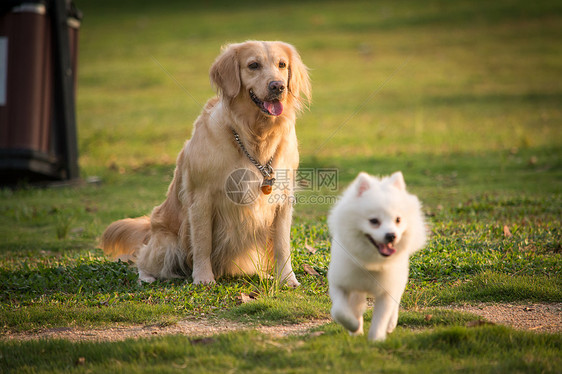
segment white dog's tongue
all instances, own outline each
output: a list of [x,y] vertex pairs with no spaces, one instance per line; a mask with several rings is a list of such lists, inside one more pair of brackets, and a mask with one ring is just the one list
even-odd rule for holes
[[378,248],[380,254],[384,256],[389,256],[395,253],[396,251],[393,247],[387,244],[385,244],[379,243],[381,244],[377,244]]
[[278,116],[282,114],[283,110],[283,106],[281,102],[277,101],[273,102],[269,102],[265,101],[263,103],[264,107],[269,113],[270,114],[274,116]]

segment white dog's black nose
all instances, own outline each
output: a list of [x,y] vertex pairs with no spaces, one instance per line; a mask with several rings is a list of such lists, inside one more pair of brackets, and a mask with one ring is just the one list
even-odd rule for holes
[[283,81],[272,81],[268,83],[268,88],[271,93],[279,94],[283,92],[285,90],[285,86]]
[[385,238],[385,239],[387,243],[392,243],[394,242],[396,238],[396,234],[394,233],[386,233]]

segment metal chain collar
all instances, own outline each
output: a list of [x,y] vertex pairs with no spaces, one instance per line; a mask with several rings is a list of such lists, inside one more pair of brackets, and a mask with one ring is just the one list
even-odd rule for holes
[[262,165],[253,158],[246,149],[241,140],[239,136],[234,129],[231,129],[234,135],[236,141],[239,145],[241,149],[252,163],[253,163],[260,172],[265,179],[272,179],[272,175],[274,171],[271,165],[273,160],[273,155],[271,158],[265,165]]

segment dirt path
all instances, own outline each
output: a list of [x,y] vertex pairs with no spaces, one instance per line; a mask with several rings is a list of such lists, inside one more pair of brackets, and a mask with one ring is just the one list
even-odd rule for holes
[[[131,338],[143,338],[174,334],[181,334],[198,338],[202,338],[225,332],[255,329],[262,333],[277,337],[282,337],[292,335],[306,335],[314,328],[329,323],[330,319],[315,320],[301,324],[287,325],[249,327],[248,325],[221,320],[215,321],[202,319],[198,320],[184,320],[170,326],[150,325],[132,325],[100,329],[56,328],[30,333],[10,333],[1,335],[0,340],[21,340],[61,338],[73,341],[119,341]],[[447,309],[479,315],[489,322],[508,325],[518,329],[542,332],[562,332],[562,303],[552,303],[550,304],[483,304],[446,307]]]
[[517,329],[541,332],[562,332],[562,303],[550,303],[548,304],[481,304],[475,305],[453,306],[447,307],[447,309],[479,315],[489,322],[511,326]]
[[203,319],[197,320],[183,320],[169,326],[153,325],[130,325],[99,329],[84,329],[67,327],[48,329],[37,332],[11,333],[1,336],[0,340],[17,340],[50,339],[60,338],[72,341],[119,341],[131,338],[143,338],[166,335],[180,334],[200,338],[233,331],[254,330],[276,337],[282,337],[292,335],[307,335],[311,329],[330,322],[330,319],[314,320],[306,323],[287,325],[265,326],[252,327],[245,324],[222,320],[214,321]]

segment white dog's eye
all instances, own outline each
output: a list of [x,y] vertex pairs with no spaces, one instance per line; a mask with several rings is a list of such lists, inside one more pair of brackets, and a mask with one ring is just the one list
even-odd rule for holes
[[278,66],[279,66],[280,69],[282,69],[286,68],[286,63],[284,61],[280,61]]
[[375,218],[373,218],[368,221],[373,225],[377,226],[381,224],[380,223],[379,219]]
[[401,222],[401,218],[399,217],[397,217],[395,222],[397,223],[395,224],[399,224]]
[[260,68],[260,64],[256,62],[255,62],[248,64],[248,68],[251,70],[256,70]]

